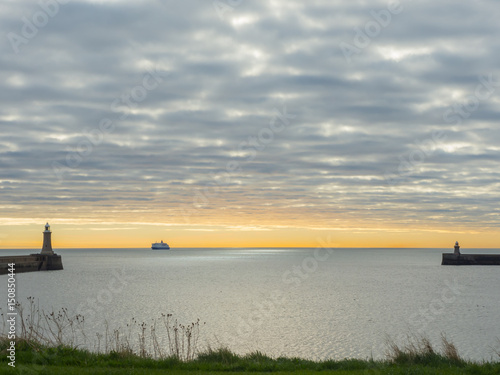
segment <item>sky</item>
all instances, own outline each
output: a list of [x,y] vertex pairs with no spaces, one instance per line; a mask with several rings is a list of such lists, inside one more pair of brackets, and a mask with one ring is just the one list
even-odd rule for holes
[[430,1],[242,0],[130,1],[4,0],[0,5],[0,248],[41,248],[43,225],[51,223],[54,247],[145,247],[162,239],[174,247],[304,246],[365,247],[450,247],[459,239],[464,248],[500,247],[499,111],[500,97],[500,9],[496,1]]

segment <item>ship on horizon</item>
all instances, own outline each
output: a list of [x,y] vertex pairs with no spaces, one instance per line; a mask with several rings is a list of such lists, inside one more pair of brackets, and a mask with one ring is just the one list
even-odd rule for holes
[[163,240],[162,239],[160,243],[157,242],[153,243],[152,244],[151,249],[156,250],[169,250],[170,248],[168,244],[163,242]]

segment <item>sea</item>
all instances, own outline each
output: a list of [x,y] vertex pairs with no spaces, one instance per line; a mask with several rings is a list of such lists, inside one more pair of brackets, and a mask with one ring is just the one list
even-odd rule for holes
[[[402,346],[416,338],[427,337],[438,349],[443,336],[457,347],[460,355],[471,360],[498,360],[500,348],[500,266],[441,266],[441,254],[451,249],[322,248],[174,248],[157,252],[149,249],[57,249],[63,260],[64,270],[57,271],[22,273],[16,275],[16,299],[27,309],[30,297],[40,311],[84,316],[85,342],[80,345],[102,350],[103,335],[130,330],[131,325],[144,322],[148,329],[156,322],[160,325],[162,314],[172,314],[171,319],[186,326],[197,321],[197,348],[226,346],[238,354],[260,351],[271,356],[301,357],[316,360],[354,358],[385,358],[391,341]],[[0,277],[0,307],[5,314],[7,307],[7,275]],[[500,249],[467,249],[467,253],[500,253]],[[0,255],[20,255],[31,252],[26,250],[1,250]]]

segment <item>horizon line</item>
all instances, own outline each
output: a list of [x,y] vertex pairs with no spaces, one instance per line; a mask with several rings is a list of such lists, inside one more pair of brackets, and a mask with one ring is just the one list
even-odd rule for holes
[[[278,249],[311,249],[322,248],[345,249],[448,249],[448,247],[402,247],[378,246],[369,247],[353,246],[327,246],[329,247],[321,246],[257,246],[235,247],[226,247],[209,246],[205,247],[172,247],[168,250],[163,250],[166,251],[180,249],[263,249],[267,248]],[[72,249],[80,250],[91,249],[134,249],[153,250],[149,247],[61,247],[57,248],[63,250]],[[0,247],[0,251],[3,250],[38,250],[31,247],[14,247],[4,248]],[[465,249],[500,249],[500,247],[468,247]],[[452,251],[454,248],[449,247]]]

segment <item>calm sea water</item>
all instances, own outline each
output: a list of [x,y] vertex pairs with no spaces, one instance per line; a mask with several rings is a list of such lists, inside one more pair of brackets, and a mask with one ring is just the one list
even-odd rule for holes
[[[23,303],[29,295],[37,298],[41,308],[48,310],[66,307],[73,313],[83,313],[88,337],[92,337],[107,324],[112,327],[124,327],[132,318],[147,322],[160,317],[161,313],[170,313],[181,322],[188,323],[199,320],[207,323],[200,328],[200,344],[226,344],[238,354],[258,350],[270,355],[297,356],[314,359],[384,357],[387,337],[403,344],[408,334],[425,335],[438,344],[442,333],[455,344],[463,356],[477,360],[498,358],[494,351],[500,349],[500,287],[500,267],[488,266],[465,267],[441,266],[441,253],[450,249],[331,249],[254,249],[175,249],[168,251],[155,251],[144,249],[58,249],[57,253],[63,256],[64,271],[17,274],[17,297]],[[0,278],[0,307],[6,311],[6,275]],[[25,254],[26,250],[2,250],[0,255]],[[471,250],[467,253],[500,253],[500,250]]]

